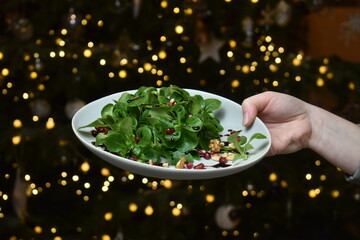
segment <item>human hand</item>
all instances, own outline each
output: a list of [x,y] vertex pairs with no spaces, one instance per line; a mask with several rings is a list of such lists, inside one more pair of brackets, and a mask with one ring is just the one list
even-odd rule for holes
[[312,133],[312,129],[308,111],[309,105],[301,100],[291,96],[284,94],[269,91],[256,95],[252,96],[244,100],[242,104],[243,112],[243,126],[250,126],[257,115],[265,124],[269,130],[272,141],[272,145],[268,154],[268,156],[291,153],[308,147],[310,137]]

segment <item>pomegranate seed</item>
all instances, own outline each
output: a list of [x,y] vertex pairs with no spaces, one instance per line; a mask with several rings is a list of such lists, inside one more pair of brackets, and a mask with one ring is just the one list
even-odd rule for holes
[[185,162],[185,165],[187,169],[189,169],[193,168],[193,162]]
[[166,135],[170,135],[174,133],[175,131],[175,129],[173,128],[167,128],[166,131]]
[[203,157],[208,160],[209,159],[211,159],[211,154],[208,152],[206,152]]
[[134,161],[137,161],[139,159],[136,157],[131,157],[130,159]]
[[221,164],[226,164],[228,161],[226,157],[220,157],[219,162]]
[[136,136],[134,138],[136,143],[139,143],[140,142],[140,138]]
[[199,154],[201,157],[205,157],[204,156],[206,152],[206,150],[202,149],[200,151],[199,149]]
[[241,138],[239,135],[237,138],[237,142],[240,142]]
[[202,163],[201,163],[197,165],[193,168],[196,169],[204,169],[205,167],[206,166]]

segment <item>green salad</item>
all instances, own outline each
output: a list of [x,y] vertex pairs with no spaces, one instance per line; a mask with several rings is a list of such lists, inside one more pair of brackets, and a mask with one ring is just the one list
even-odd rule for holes
[[117,100],[104,106],[101,111],[101,117],[89,124],[80,128],[92,127],[91,134],[95,137],[94,146],[101,147],[105,150],[122,157],[150,164],[168,167],[173,166],[180,168],[205,168],[204,164],[194,165],[193,161],[201,158],[217,160],[220,167],[228,166],[228,161],[234,161],[240,159],[247,159],[249,150],[254,148],[250,142],[254,139],[265,139],[264,135],[257,133],[248,138],[241,135],[241,131],[228,130],[229,134],[219,135],[225,130],[213,112],[221,106],[221,101],[216,99],[205,99],[200,95],[191,96],[187,91],[174,85],[159,88],[142,86],[134,94],[124,93]]

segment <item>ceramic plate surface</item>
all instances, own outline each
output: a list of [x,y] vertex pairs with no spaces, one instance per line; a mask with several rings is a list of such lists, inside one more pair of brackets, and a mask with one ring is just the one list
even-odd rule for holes
[[[79,130],[79,127],[86,125],[99,118],[102,108],[107,104],[119,99],[123,92],[116,93],[96,100],[84,106],[73,116],[72,123],[72,128],[75,134],[84,146],[100,158],[122,169],[127,170],[133,173],[145,176],[163,179],[185,180],[206,179],[222,177],[237,173],[245,170],[257,163],[264,157],[269,150],[271,145],[271,140],[269,132],[265,125],[260,119],[256,118],[254,124],[250,127],[246,128],[242,126],[242,108],[240,104],[220,96],[214,94],[196,90],[188,89],[184,89],[192,95],[201,95],[204,99],[215,98],[222,102],[221,107],[214,111],[216,117],[224,128],[224,132],[219,134],[228,134],[228,129],[237,130],[242,130],[241,135],[245,135],[249,138],[253,133],[261,133],[267,137],[266,139],[254,139],[251,144],[255,147],[249,154],[248,159],[235,161],[231,166],[223,168],[218,168],[210,167],[218,163],[217,161],[202,159],[194,161],[194,166],[200,163],[205,163],[206,169],[177,169],[174,167],[167,168],[134,161],[116,155],[105,151],[102,149],[93,145],[95,139],[90,133],[91,128],[83,128]],[[125,91],[132,94],[137,90]]]

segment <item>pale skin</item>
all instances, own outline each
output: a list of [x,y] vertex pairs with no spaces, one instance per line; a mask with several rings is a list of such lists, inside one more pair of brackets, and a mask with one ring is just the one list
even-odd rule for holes
[[268,156],[292,153],[307,148],[312,150],[319,154],[335,166],[339,167],[347,174],[352,175],[360,166],[360,126],[353,123],[330,112],[289,95],[285,94],[268,91],[250,97],[244,100],[242,104],[244,117],[243,122],[243,126],[250,126],[257,115],[265,124],[270,132],[272,143]]

